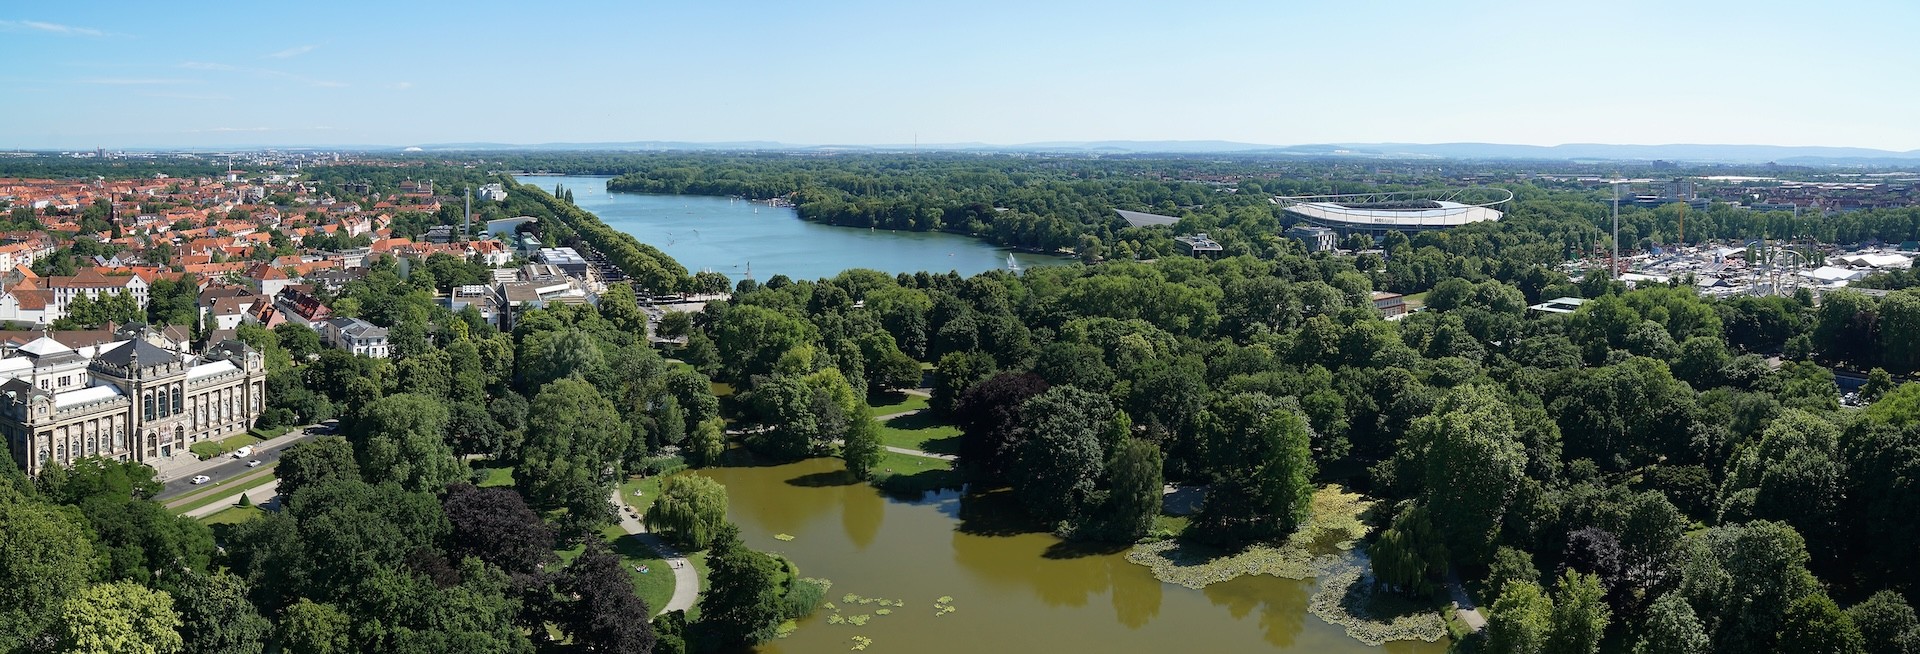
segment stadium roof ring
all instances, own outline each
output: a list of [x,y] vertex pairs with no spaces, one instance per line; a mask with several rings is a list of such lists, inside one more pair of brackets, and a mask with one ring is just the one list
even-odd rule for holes
[[1511,202],[1514,196],[1510,190],[1493,187],[1467,187],[1371,193],[1303,196],[1276,196],[1271,200],[1286,211],[1316,225],[1346,230],[1409,231],[1450,228],[1478,222],[1499,220],[1503,214],[1497,207]]

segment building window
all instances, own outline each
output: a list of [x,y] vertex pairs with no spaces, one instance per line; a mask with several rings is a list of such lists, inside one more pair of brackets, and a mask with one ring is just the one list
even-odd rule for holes
[[153,394],[149,393],[143,395],[143,415],[145,420],[153,420],[156,418]]
[[185,394],[181,391],[176,391],[173,396],[172,403],[172,413],[177,414],[182,412],[182,408],[183,400],[182,395]]
[[168,410],[169,402],[167,389],[162,389],[158,391],[156,404],[158,408],[158,416],[163,419],[169,415]]

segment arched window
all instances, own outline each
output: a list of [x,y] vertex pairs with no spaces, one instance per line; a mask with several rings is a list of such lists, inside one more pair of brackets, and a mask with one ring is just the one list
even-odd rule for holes
[[183,389],[177,389],[173,395],[171,409],[173,414],[178,414],[182,412],[183,408]]
[[159,417],[164,418],[168,416],[169,398],[169,394],[167,390],[163,388],[157,392],[157,402]]
[[145,420],[152,420],[156,419],[154,397],[150,392],[143,395],[143,415]]

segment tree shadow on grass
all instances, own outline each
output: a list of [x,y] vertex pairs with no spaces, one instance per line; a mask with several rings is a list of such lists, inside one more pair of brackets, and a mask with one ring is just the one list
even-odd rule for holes
[[637,559],[664,559],[668,557],[648,545],[637,535],[627,534],[614,539],[611,544],[614,552],[623,557]]
[[832,471],[811,473],[788,479],[784,482],[792,486],[813,488],[846,486],[856,484],[861,481],[848,471],[843,469]]

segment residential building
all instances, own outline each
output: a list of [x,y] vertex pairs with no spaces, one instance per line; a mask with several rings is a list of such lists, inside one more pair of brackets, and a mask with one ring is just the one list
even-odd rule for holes
[[253,425],[265,405],[265,368],[262,356],[240,341],[225,341],[197,356],[168,350],[149,342],[144,325],[124,328],[119,341],[74,349],[46,336],[28,343],[0,362],[0,432],[7,440],[16,461],[29,475],[88,456],[142,462],[161,470],[191,462],[190,444],[241,434]]
[[373,358],[387,358],[389,354],[388,330],[374,325],[358,318],[333,318],[317,324],[319,333],[323,342],[333,347],[347,351],[353,354],[367,356]]

